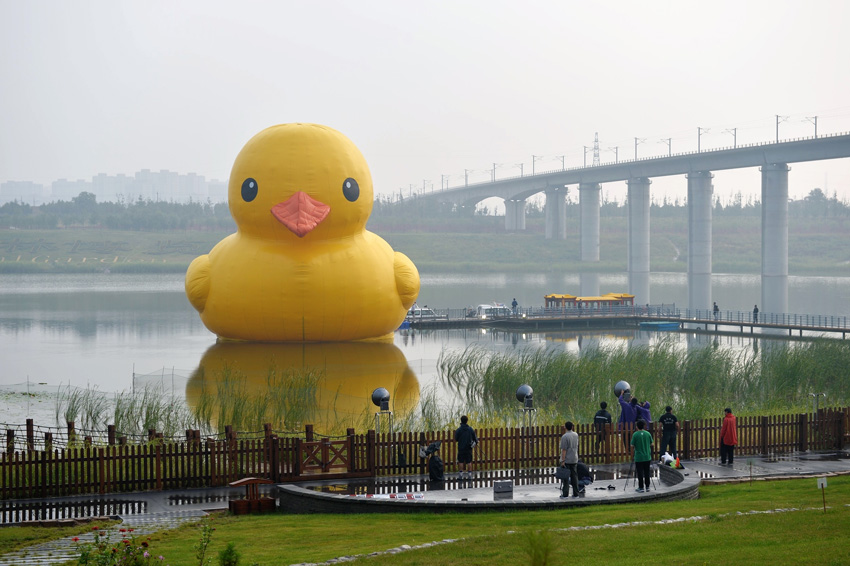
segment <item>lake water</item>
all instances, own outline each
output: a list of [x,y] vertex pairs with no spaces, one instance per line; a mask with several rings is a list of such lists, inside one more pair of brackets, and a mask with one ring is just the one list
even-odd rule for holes
[[[19,423],[28,417],[52,420],[53,406],[43,398],[18,395],[23,392],[54,391],[61,386],[96,388],[105,392],[127,391],[152,382],[162,383],[191,401],[200,389],[210,385],[210,373],[237,359],[247,364],[273,361],[280,366],[299,365],[310,359],[327,369],[327,396],[350,403],[353,411],[362,409],[363,402],[377,386],[395,391],[395,399],[414,404],[425,387],[441,388],[436,372],[437,360],[444,349],[462,349],[473,343],[501,351],[526,347],[561,347],[577,350],[584,343],[651,343],[655,334],[636,330],[595,334],[564,333],[524,334],[471,330],[396,332],[394,344],[377,347],[312,345],[269,346],[219,345],[185,298],[181,274],[134,275],[96,274],[90,275],[0,275],[0,412],[0,422]],[[509,304],[514,296],[522,306],[542,306],[543,295],[554,292],[579,292],[579,275],[556,276],[547,274],[489,275],[423,274],[419,303],[436,309],[457,308],[495,301]],[[850,278],[789,277],[789,312],[850,316]],[[713,297],[724,311],[750,311],[760,300],[759,275],[713,275]],[[651,302],[687,306],[687,274],[656,273],[651,276]],[[600,292],[627,291],[626,274],[600,275]],[[748,347],[749,338],[726,337],[718,339],[730,347]],[[262,387],[263,374],[254,379]]]

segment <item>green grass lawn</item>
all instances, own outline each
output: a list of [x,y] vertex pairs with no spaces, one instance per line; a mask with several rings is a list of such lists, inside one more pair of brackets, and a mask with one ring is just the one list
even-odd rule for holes
[[[217,565],[217,554],[233,541],[244,565],[286,565],[324,561],[343,556],[364,555],[406,545],[415,546],[451,538],[454,542],[388,555],[378,555],[362,562],[374,566],[392,565],[443,566],[447,564],[482,565],[533,565],[527,552],[532,540],[539,549],[550,549],[549,561],[534,564],[557,564],[606,565],[623,561],[652,562],[681,565],[714,564],[850,564],[850,547],[847,543],[850,526],[850,476],[828,477],[825,513],[815,478],[777,481],[761,481],[702,486],[700,500],[671,502],[596,506],[549,511],[525,511],[430,514],[295,515],[232,516],[219,514],[210,519],[215,529],[207,554]],[[198,524],[152,535],[149,550],[172,566],[198,564],[195,547],[201,535]],[[46,538],[56,538],[55,530],[43,529]],[[687,519],[667,524],[664,520]]]
[[[163,272],[182,272],[196,256],[207,254],[229,231],[181,231],[153,232],[86,229],[46,230],[0,230],[0,273],[64,273],[104,271],[108,267],[112,273]],[[497,232],[469,233],[448,231],[420,232],[374,230],[397,250],[409,256],[423,273],[468,272],[555,272],[574,273],[588,270],[580,261],[580,241],[577,219],[572,219],[565,240],[546,240],[540,233],[505,233],[500,228]],[[846,276],[850,271],[850,259],[846,244],[850,222],[824,222],[796,219],[789,225],[789,273],[793,275],[809,274]],[[750,218],[720,217],[714,219],[712,249],[713,271],[717,273],[759,273],[761,268],[761,234],[759,220]],[[652,224],[650,259],[652,271],[687,272],[687,224],[685,219],[660,218]],[[600,260],[591,267],[597,272],[620,272],[627,269],[627,232],[625,219],[620,217],[602,217]]]
[[75,526],[48,528],[44,527],[11,525],[7,526],[0,526],[0,554],[17,550],[29,546],[52,540],[73,537],[90,531],[92,526],[96,524],[105,527],[116,524],[116,520],[96,523],[85,523]]

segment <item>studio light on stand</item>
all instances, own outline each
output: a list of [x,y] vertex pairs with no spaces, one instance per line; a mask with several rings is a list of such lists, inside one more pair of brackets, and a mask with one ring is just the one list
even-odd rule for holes
[[523,383],[516,391],[516,397],[519,402],[523,404],[522,411],[522,421],[524,427],[529,427],[534,425],[536,414],[536,410],[533,404],[533,390],[531,386]]
[[386,417],[388,421],[388,432],[392,432],[393,428],[393,412],[389,409],[390,395],[386,388],[381,387],[374,390],[371,396],[372,403],[378,407],[379,407],[379,411],[375,413],[375,427],[376,433],[380,434],[381,430],[381,418]]
[[[372,403],[380,409],[375,414],[375,429],[376,435],[380,435],[381,431],[381,421],[383,416],[387,421],[387,432],[393,432],[393,412],[389,409],[390,395],[386,388],[381,387],[374,390],[371,396]],[[380,449],[376,455],[379,463],[383,460]],[[389,454],[393,454],[393,445],[389,444]]]
[[526,451],[530,451],[530,439],[528,438],[530,434],[530,427],[534,426],[536,419],[536,410],[533,404],[533,388],[527,384],[522,384],[516,391],[516,398],[523,405],[522,410],[522,425],[525,432],[526,440],[522,445],[526,447]]

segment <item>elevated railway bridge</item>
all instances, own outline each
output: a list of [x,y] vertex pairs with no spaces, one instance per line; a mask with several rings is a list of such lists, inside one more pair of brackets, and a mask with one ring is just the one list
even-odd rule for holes
[[[788,312],[788,224],[789,164],[850,158],[850,132],[802,138],[714,149],[641,159],[627,160],[497,179],[494,170],[491,182],[471,184],[419,195],[414,198],[453,205],[471,211],[477,203],[488,198],[497,197],[505,201],[505,226],[508,231],[524,231],[526,199],[539,193],[545,194],[546,239],[566,239],[566,187],[578,184],[580,216],[580,257],[584,273],[591,274],[596,271],[592,266],[600,261],[600,183],[625,182],[627,186],[628,220],[628,292],[634,295],[638,304],[650,303],[650,183],[654,177],[682,176],[686,178],[688,217],[688,309],[711,308],[713,171],[759,167],[761,174],[761,306],[764,310],[779,313]],[[598,295],[599,277],[582,276],[581,295]]]

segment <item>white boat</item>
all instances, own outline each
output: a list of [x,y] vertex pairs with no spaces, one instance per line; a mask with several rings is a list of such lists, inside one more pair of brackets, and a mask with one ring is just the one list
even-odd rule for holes
[[427,307],[420,307],[415,305],[410,308],[406,316],[406,320],[410,321],[419,320],[440,320],[447,319],[449,315],[443,315],[439,314],[432,309]]
[[478,305],[475,316],[483,320],[489,319],[504,318],[510,317],[512,314],[510,308],[501,303],[494,303],[492,304],[484,304]]

